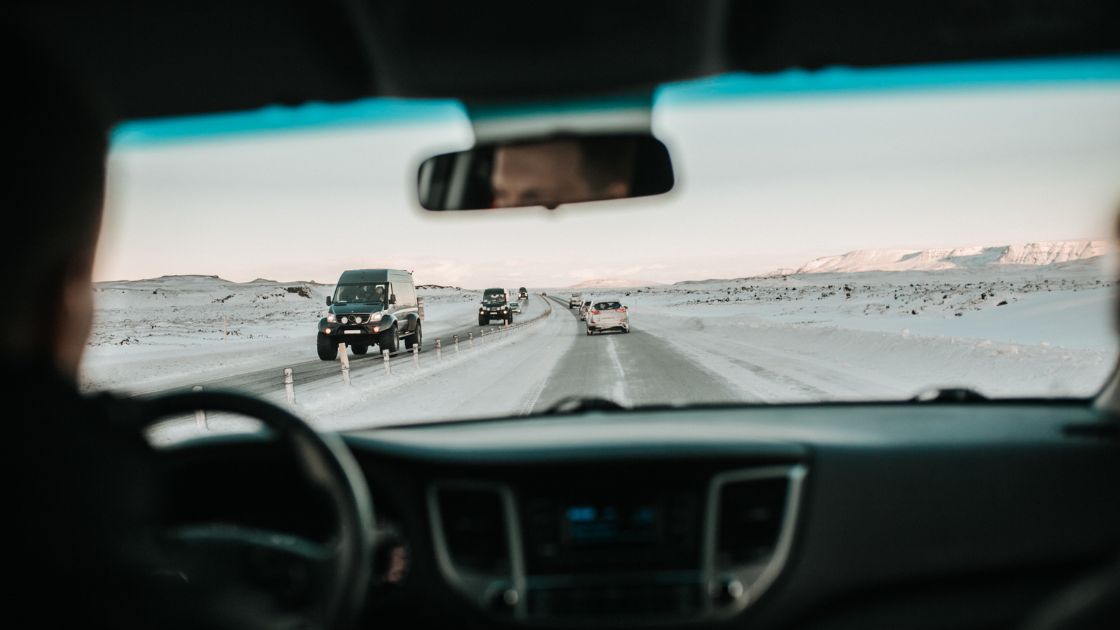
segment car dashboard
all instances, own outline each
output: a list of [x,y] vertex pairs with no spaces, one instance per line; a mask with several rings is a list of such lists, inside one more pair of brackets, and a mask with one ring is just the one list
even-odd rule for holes
[[[1029,613],[1071,580],[1113,560],[1120,547],[1120,508],[1114,481],[1120,478],[1120,449],[1112,422],[1081,401],[959,404],[849,404],[652,409],[390,427],[342,434],[371,486],[379,537],[375,578],[359,628],[454,623],[459,626],[592,627],[1018,627]],[[225,509],[248,510],[239,497],[252,496],[276,511],[238,515],[311,535],[321,530],[310,491],[305,500],[286,483],[298,476],[274,446],[257,436],[196,440],[166,450],[180,522]]]

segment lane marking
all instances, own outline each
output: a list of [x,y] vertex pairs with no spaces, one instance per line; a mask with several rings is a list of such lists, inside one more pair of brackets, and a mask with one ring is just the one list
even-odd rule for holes
[[607,337],[607,353],[617,374],[617,378],[612,389],[612,397],[614,401],[624,406],[631,406],[632,404],[626,388],[626,374],[618,354],[613,335]]

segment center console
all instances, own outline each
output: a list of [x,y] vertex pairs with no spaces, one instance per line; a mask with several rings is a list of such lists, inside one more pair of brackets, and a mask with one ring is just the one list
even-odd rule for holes
[[757,599],[782,570],[793,536],[805,465],[796,462],[714,468],[702,465],[682,477],[682,466],[671,466],[672,476],[661,474],[655,461],[599,471],[595,478],[580,477],[575,470],[550,469],[514,481],[494,474],[472,479],[441,479],[430,484],[427,499],[437,559],[444,577],[463,595],[494,614],[530,624],[537,620],[621,625],[720,618],[737,614]]

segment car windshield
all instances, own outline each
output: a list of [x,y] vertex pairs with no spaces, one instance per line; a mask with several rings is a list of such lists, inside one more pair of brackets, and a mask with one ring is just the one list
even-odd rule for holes
[[388,286],[383,283],[356,283],[354,284],[340,284],[336,286],[332,301],[336,304],[347,304],[380,305],[385,303],[388,295]]
[[[82,372],[85,388],[151,392],[221,385],[284,403],[283,372],[292,367],[298,412],[318,427],[333,428],[537,413],[571,397],[604,397],[621,405],[908,400],[933,388],[970,388],[987,397],[1088,397],[1100,390],[1116,361],[1112,228],[1120,196],[1120,65],[1115,57],[750,75],[734,74],[663,86],[655,92],[651,130],[669,148],[678,184],[666,195],[543,208],[424,212],[414,196],[417,164],[428,156],[472,147],[472,127],[458,102],[384,99],[165,120],[125,122],[115,130],[110,158],[108,207],[95,275],[96,320]],[[386,316],[391,331],[335,331],[324,304],[378,304],[381,284],[334,284],[347,269],[411,271],[415,287],[393,286],[399,311]],[[491,320],[479,306],[506,302],[483,291],[499,283],[528,288],[520,310]],[[628,328],[598,328],[580,293],[611,292],[598,310],[627,307]],[[348,382],[340,377],[339,343],[348,351]],[[391,348],[392,371],[386,374],[379,342]],[[315,335],[325,335],[326,358],[317,357]]]

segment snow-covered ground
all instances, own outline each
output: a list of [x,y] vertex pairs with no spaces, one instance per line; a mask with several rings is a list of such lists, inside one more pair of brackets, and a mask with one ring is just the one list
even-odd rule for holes
[[968,386],[992,396],[1087,396],[1098,390],[1116,362],[1117,344],[1112,318],[1115,287],[1101,258],[1037,267],[967,270],[809,274],[631,289],[621,295],[631,308],[632,325],[655,332],[688,356],[715,368],[748,399],[793,400],[892,398],[912,395],[927,387]]
[[[184,379],[196,375],[213,378],[270,365],[316,359],[314,339],[317,322],[326,313],[325,297],[333,293],[333,285],[265,280],[237,283],[211,276],[170,276],[147,280],[97,283],[95,287],[95,319],[82,373],[82,386],[88,389],[118,389],[138,391],[181,385]],[[451,288],[418,289],[425,305],[425,333],[432,336],[470,319],[480,297],[478,293]]]

